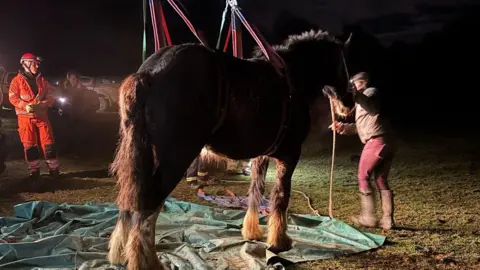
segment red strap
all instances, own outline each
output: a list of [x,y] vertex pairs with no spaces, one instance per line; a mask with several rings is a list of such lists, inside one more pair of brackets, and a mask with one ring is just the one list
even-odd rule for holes
[[259,46],[262,51],[267,59],[271,61],[274,67],[278,73],[282,74],[282,69],[285,69],[285,64],[281,57],[277,54],[260,33],[257,28],[253,25],[251,26],[237,7],[231,7],[232,12],[236,13],[236,14]]
[[260,33],[254,24],[253,27],[257,33],[258,35],[260,41],[261,39],[262,44],[265,44],[265,49],[268,54],[271,58],[272,63],[279,73],[280,72],[284,69],[286,65],[284,61],[272,47],[265,39]]
[[232,12],[231,17],[232,38],[233,52],[234,57],[238,58],[243,59],[243,48],[241,30],[241,24],[239,24],[234,12]]
[[163,31],[165,35],[167,45],[170,46],[172,46],[172,43],[168,28],[164,14],[163,9],[160,3],[161,22],[164,31]]
[[201,33],[196,31],[196,30],[192,24],[188,19],[183,12],[177,5],[174,0],[167,0],[172,7],[178,14],[183,20],[191,31],[204,46],[209,47],[207,42],[206,40]]
[[156,16],[155,11],[156,9],[155,4],[153,0],[150,0],[149,3],[150,10],[150,14],[152,19],[152,24],[154,36],[155,47],[155,51],[158,51],[160,47],[159,40],[157,24]]
[[230,40],[230,39],[232,32],[232,27],[230,23],[230,26],[229,26],[226,39],[223,51],[225,52],[227,51]]

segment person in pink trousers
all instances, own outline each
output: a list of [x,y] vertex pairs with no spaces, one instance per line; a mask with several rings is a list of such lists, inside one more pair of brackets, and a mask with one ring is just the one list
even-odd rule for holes
[[[387,180],[394,155],[396,151],[395,140],[392,127],[381,109],[378,90],[369,86],[369,76],[366,72],[361,72],[352,77],[351,81],[354,87],[355,111],[355,123],[350,123],[334,122],[330,129],[334,125],[336,132],[343,135],[357,134],[364,146],[359,163],[358,171],[359,193],[361,205],[361,210],[360,214],[352,219],[357,225],[368,227],[380,227],[385,231],[390,230],[394,225],[394,206],[393,193],[388,184]],[[382,209],[382,217],[378,223],[375,213],[375,200],[372,188],[370,184],[370,179],[372,176],[380,193]]]

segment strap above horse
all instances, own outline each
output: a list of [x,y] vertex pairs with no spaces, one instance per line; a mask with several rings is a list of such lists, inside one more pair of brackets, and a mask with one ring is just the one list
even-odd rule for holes
[[235,13],[245,27],[249,32],[262,51],[266,58],[270,61],[277,72],[281,75],[286,75],[286,67],[285,63],[281,57],[277,54],[265,39],[254,25],[250,25],[246,19],[243,15],[239,6],[238,5],[237,0],[226,0],[231,9],[232,13]]
[[[149,3],[151,12],[152,22],[154,28],[155,48],[157,52],[162,46],[167,46],[173,45],[172,44],[166,23],[165,17],[163,13],[163,9],[161,5],[160,0],[149,0]],[[177,13],[182,19],[190,30],[194,35],[205,47],[210,48],[207,41],[200,31],[195,28],[186,15],[186,10],[184,6],[179,2],[178,3],[174,0],[167,0],[170,5]],[[160,27],[158,27],[157,18],[157,10],[160,16]],[[182,7],[180,9],[179,5]]]

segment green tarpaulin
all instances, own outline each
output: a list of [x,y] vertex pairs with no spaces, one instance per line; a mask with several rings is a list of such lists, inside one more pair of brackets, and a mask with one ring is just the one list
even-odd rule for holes
[[[264,242],[244,241],[241,236],[241,225],[245,212],[237,210],[228,210],[208,207],[169,198],[166,202],[165,207],[157,221],[156,232],[157,249],[159,258],[173,269],[266,269],[268,264],[285,264],[330,258],[369,250],[381,246],[385,240],[384,236],[361,232],[338,220],[327,217],[289,214],[289,234],[294,240],[294,247],[289,251],[278,254],[269,253]],[[108,244],[108,236],[113,230],[117,218],[118,210],[115,204],[104,204],[88,203],[84,205],[60,204],[45,202],[29,202],[15,206],[15,217],[0,217],[0,269],[118,269],[124,269],[119,266],[110,265],[106,259]],[[262,214],[261,223],[265,229],[266,219]]]

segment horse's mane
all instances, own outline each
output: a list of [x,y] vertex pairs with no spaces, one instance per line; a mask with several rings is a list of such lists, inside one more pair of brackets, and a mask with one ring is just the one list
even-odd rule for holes
[[[325,41],[338,44],[342,44],[344,43],[326,31],[320,30],[315,30],[311,29],[313,30],[302,32],[304,33],[289,35],[288,38],[281,44],[271,46],[276,52],[281,53],[286,53],[292,50],[296,45],[308,43],[312,42]],[[252,54],[252,58],[261,59],[266,59],[258,45],[255,46]]]

